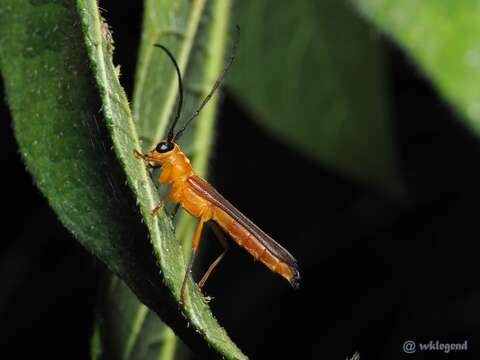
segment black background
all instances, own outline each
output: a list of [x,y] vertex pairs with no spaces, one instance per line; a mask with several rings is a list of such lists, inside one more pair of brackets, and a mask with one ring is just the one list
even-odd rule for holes
[[[383,39],[386,48],[396,140],[401,170],[410,191],[410,200],[400,205],[311,161],[274,139],[254,122],[229,92],[224,93],[216,134],[216,143],[210,163],[210,179],[221,193],[289,250],[298,260],[302,277],[300,290],[294,292],[284,280],[268,271],[242,250],[234,246],[207,284],[206,292],[215,298],[211,304],[214,312],[239,347],[253,359],[286,359],[307,358],[342,359],[358,350],[363,359],[478,359],[479,306],[480,296],[475,274],[478,269],[478,217],[480,145],[398,49]],[[53,358],[88,359],[100,264],[82,248],[62,226],[24,168],[14,140],[8,108],[0,102],[2,197],[2,240],[0,244],[0,277],[1,281],[0,312],[1,358],[19,358],[32,355]],[[101,1],[113,30],[116,43],[115,62],[122,65],[122,82],[131,94],[141,17],[141,4],[113,5],[113,1]],[[405,340],[427,342],[431,340],[452,343],[468,341],[469,350],[461,353],[426,352],[407,355],[401,349]],[[207,239],[206,259],[213,259],[222,248],[215,241]]]

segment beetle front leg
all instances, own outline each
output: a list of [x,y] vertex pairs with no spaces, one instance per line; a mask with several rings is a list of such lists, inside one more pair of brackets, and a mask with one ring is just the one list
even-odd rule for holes
[[146,155],[142,154],[141,152],[136,149],[134,149],[134,153],[137,158],[142,160],[146,162],[149,160],[146,160]]
[[143,154],[139,151],[136,149],[134,149],[134,155],[139,159],[143,160],[143,161],[148,163],[151,162],[157,162],[157,159],[153,158],[148,155]]

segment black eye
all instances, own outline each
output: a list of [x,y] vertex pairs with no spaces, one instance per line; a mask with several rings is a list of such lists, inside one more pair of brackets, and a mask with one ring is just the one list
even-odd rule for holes
[[165,142],[161,142],[156,146],[155,150],[160,153],[164,153],[170,151],[174,148],[174,144],[171,142],[167,142],[163,141]]

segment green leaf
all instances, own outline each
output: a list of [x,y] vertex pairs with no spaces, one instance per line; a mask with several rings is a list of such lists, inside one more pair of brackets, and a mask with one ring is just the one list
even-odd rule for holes
[[244,0],[237,3],[239,23],[242,29],[241,43],[236,65],[233,69],[230,83],[235,93],[260,123],[277,137],[309,157],[356,179],[392,193],[402,192],[402,187],[398,172],[393,140],[391,118],[389,112],[382,49],[378,41],[370,36],[368,27],[359,20],[343,1],[330,0],[320,1],[303,0],[279,4],[272,0],[262,1]]
[[[95,0],[77,0],[77,9],[73,1],[65,0],[47,1],[5,0],[0,7],[0,66],[4,79],[8,101],[13,115],[15,132],[24,159],[37,184],[61,219],[83,245],[100,259],[131,288],[141,301],[154,310],[191,347],[205,356],[213,356],[209,346],[227,358],[245,358],[217,323],[193,282],[189,283],[186,309],[182,315],[178,308],[179,290],[185,266],[181,250],[173,235],[171,224],[165,216],[153,218],[149,212],[159,199],[142,163],[133,156],[133,150],[140,146],[126,97],[120,85],[111,59],[107,33],[101,22]],[[157,260],[152,255],[149,240],[154,244]],[[161,274],[157,266],[156,261],[160,264]]]
[[104,288],[104,293],[99,307],[100,313],[97,319],[96,330],[92,338],[92,351],[101,348],[101,355],[109,359],[124,359],[135,360],[162,359],[166,360],[175,358],[176,344],[174,333],[158,317],[155,313],[139,302],[137,298],[125,284],[118,277],[113,277]]
[[95,324],[95,326],[93,330],[93,334],[91,339],[90,348],[90,358],[93,360],[98,360],[102,359],[102,351],[100,331],[98,324]]
[[419,67],[432,81],[441,95],[445,97],[455,108],[459,110],[467,124],[476,134],[480,136],[480,103],[478,99],[478,85],[480,81],[480,44],[478,40],[480,36],[480,5],[479,1],[411,0],[351,0],[363,15],[403,48]]

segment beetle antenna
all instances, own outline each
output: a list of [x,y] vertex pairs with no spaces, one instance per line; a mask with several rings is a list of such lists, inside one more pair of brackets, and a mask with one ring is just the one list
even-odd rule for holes
[[180,117],[183,104],[183,84],[180,70],[178,65],[172,53],[164,46],[160,44],[154,44],[154,46],[159,48],[163,50],[168,56],[172,62],[175,67],[177,75],[178,80],[179,92],[179,99],[176,114],[174,119],[169,129],[167,137],[167,141],[169,142],[173,141],[176,136],[174,136],[174,129]]
[[184,126],[172,137],[174,141],[178,139],[189,125],[193,119],[197,117],[203,108],[208,102],[222,83],[227,73],[235,58],[240,35],[240,27],[236,24],[236,35],[230,57],[225,67],[208,94],[197,109],[186,122]]

